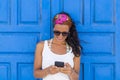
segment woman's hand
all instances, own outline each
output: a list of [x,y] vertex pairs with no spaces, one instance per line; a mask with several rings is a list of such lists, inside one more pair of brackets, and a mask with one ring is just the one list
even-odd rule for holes
[[70,74],[74,71],[73,70],[70,65],[71,64],[66,63],[64,66],[64,68],[60,68],[60,72],[65,73],[63,74],[72,75]]
[[54,74],[59,72],[59,68],[55,66],[51,65],[53,66],[48,67],[47,70],[48,74]]

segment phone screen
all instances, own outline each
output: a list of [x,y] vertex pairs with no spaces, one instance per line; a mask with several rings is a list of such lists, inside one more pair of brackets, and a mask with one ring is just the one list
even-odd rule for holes
[[64,67],[64,62],[56,61],[55,62],[55,66],[60,67]]

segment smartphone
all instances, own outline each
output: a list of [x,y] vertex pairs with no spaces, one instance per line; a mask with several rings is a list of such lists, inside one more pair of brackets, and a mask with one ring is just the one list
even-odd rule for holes
[[56,61],[55,62],[55,66],[60,67],[64,67],[64,62]]

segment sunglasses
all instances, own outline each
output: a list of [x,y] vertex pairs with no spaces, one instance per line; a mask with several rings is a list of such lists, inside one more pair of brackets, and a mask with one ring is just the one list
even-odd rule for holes
[[69,32],[66,32],[54,31],[54,33],[56,36],[60,36],[58,35],[62,34],[62,36],[68,36]]

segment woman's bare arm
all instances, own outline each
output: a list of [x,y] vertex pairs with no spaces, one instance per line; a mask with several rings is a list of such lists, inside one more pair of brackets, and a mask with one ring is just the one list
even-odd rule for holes
[[78,80],[79,78],[80,65],[80,57],[74,57],[74,67],[72,72],[69,76],[71,80]]

